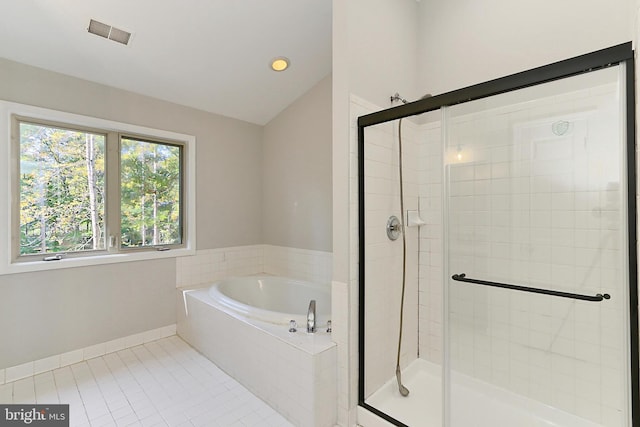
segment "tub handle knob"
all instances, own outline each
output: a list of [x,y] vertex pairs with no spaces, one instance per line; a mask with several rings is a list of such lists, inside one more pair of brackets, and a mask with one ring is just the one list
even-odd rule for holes
[[296,332],[297,332],[297,325],[296,321],[292,319],[289,323],[289,332],[293,333]]
[[332,331],[332,324],[331,320],[328,320],[327,323],[327,327],[326,331],[327,333],[331,333]]

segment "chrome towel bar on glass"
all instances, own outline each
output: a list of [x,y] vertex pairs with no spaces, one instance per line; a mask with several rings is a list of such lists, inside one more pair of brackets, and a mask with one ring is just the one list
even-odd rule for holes
[[552,290],[515,285],[467,278],[463,272],[460,274],[454,274],[452,277],[453,280],[463,282],[487,286],[503,288],[515,290],[549,295],[561,297],[565,298],[569,298],[587,301],[599,302],[605,299],[610,299],[610,294],[596,294],[595,296],[578,294]]

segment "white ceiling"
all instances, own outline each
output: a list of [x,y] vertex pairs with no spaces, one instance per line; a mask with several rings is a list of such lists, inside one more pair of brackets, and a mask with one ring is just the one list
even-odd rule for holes
[[[259,124],[266,123],[331,71],[331,0],[18,0],[3,2],[0,17],[0,57],[211,112]],[[133,33],[131,40],[127,46],[87,33],[90,18]],[[276,56],[286,56],[292,61],[289,70],[279,73],[270,70],[269,61]]]

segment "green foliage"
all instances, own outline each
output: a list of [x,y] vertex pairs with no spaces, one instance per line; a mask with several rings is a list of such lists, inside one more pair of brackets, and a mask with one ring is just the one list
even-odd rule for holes
[[[75,251],[90,249],[99,249],[103,247],[104,223],[104,162],[105,136],[40,125],[20,123],[20,254]],[[96,223],[92,225],[92,215]]]
[[[22,122],[20,126],[20,254],[70,252],[104,248],[105,218],[105,158],[106,136],[102,135]],[[121,138],[120,171],[121,190],[120,211],[121,243],[123,247],[177,244],[182,243],[181,216],[181,169],[181,147],[129,138]]]
[[180,171],[181,151],[180,147],[126,138],[122,138],[121,143],[121,239],[122,247],[133,247],[153,245],[179,244],[182,240],[180,222],[181,211],[180,200]]

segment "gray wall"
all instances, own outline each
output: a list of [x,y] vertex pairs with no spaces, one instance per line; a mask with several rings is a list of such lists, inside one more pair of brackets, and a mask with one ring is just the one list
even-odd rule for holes
[[332,79],[329,75],[284,110],[264,127],[263,150],[263,181],[262,186],[263,208],[263,242],[268,244],[322,251],[332,251],[332,116]]
[[[39,69],[0,59],[0,99],[160,129],[195,135],[197,139],[197,248],[204,249],[261,243],[262,127]],[[166,259],[22,274],[0,276],[0,368],[6,367],[175,323],[175,261]]]
[[171,259],[55,270],[44,273],[30,273],[0,276],[0,368],[16,365],[175,323],[175,262]]
[[197,249],[207,249],[261,243],[261,150],[262,126],[252,124],[155,99],[9,61],[0,58],[0,99],[79,114],[193,135],[197,137]]

